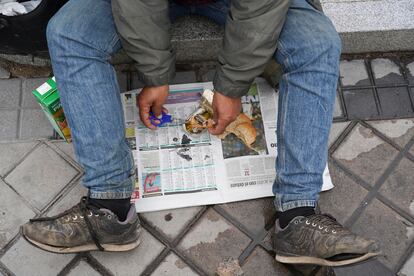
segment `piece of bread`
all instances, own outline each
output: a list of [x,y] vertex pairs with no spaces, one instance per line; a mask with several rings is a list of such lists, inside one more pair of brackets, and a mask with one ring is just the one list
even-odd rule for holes
[[235,121],[234,121],[228,125],[223,134],[222,134],[218,136],[220,139],[224,139],[229,133],[232,133],[242,140],[245,145],[249,147],[255,142],[257,134],[257,132],[251,121],[251,120],[246,114],[242,113],[240,114],[239,114]]

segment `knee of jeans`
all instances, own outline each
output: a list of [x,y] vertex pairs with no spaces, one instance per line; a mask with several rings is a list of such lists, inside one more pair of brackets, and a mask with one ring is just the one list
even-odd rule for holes
[[329,55],[339,59],[341,52],[342,47],[342,43],[339,35],[333,26],[329,26],[315,35],[311,40],[310,46],[313,52],[317,52],[313,54],[329,53]]
[[79,48],[73,46],[74,44],[78,45],[87,46],[92,46],[92,44],[87,40],[88,36],[83,28],[78,24],[86,24],[77,21],[72,20],[71,17],[64,14],[60,14],[58,11],[49,21],[47,25],[46,31],[46,35],[47,41],[49,48],[52,48],[58,44],[60,48],[64,48],[66,52],[71,51],[79,50]]
[[[59,14],[54,15],[49,21],[47,25],[46,31],[46,35],[47,41],[49,45],[57,42],[58,41],[63,39],[68,36],[70,31],[65,29],[67,25],[59,16]],[[65,36],[62,35],[65,34]]]

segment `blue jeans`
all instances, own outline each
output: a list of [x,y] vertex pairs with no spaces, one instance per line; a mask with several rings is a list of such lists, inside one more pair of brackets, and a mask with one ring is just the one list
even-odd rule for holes
[[[66,116],[72,131],[75,153],[79,162],[85,169],[83,184],[89,189],[91,198],[126,198],[131,195],[133,188],[133,160],[124,137],[124,122],[119,89],[114,69],[109,62],[111,56],[122,48],[114,24],[111,9],[110,0],[70,0],[50,21],[47,30],[47,35],[51,59]],[[339,62],[341,43],[338,35],[329,19],[310,5],[304,0],[292,0],[274,57],[284,70],[280,86],[278,124],[278,157],[276,162],[277,178],[273,186],[276,208],[281,211],[301,206],[315,206],[322,183],[322,175],[327,159],[327,142],[332,120],[333,107],[339,71]],[[184,15],[196,14],[208,17],[224,26],[229,6],[228,0],[222,0],[209,5],[187,6],[171,3],[170,16],[172,20]]]

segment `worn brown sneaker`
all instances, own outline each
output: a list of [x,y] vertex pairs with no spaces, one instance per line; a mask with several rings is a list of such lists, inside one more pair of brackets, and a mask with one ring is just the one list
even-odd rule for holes
[[136,213],[134,203],[131,207],[125,221],[121,222],[118,219],[110,210],[104,209],[99,209],[88,204],[87,198],[83,197],[79,203],[70,209],[56,216],[34,219],[22,226],[22,233],[25,239],[34,245],[44,250],[59,253],[70,253],[99,250],[104,251],[126,251],[134,249],[139,245],[141,228],[139,223],[139,219]]
[[324,214],[317,214],[306,217],[300,216],[295,218],[282,230],[276,220],[274,239],[274,246],[276,253],[276,260],[283,263],[298,264],[311,264],[325,266],[340,266],[352,264],[362,261],[380,254],[379,245],[376,241],[363,238],[352,233],[336,221],[332,216]]

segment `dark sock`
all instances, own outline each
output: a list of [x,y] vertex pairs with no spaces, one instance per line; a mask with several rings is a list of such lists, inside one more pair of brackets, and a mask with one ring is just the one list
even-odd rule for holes
[[99,199],[89,198],[88,202],[93,206],[97,207],[98,208],[102,208],[107,209],[111,211],[117,216],[120,221],[124,221],[126,219],[128,212],[130,208],[130,198],[122,199]]
[[300,207],[296,208],[290,209],[289,210],[282,212],[277,212],[277,216],[279,220],[279,224],[281,228],[285,228],[289,223],[292,219],[298,216],[302,216],[306,217],[315,214],[315,212],[314,207]]

